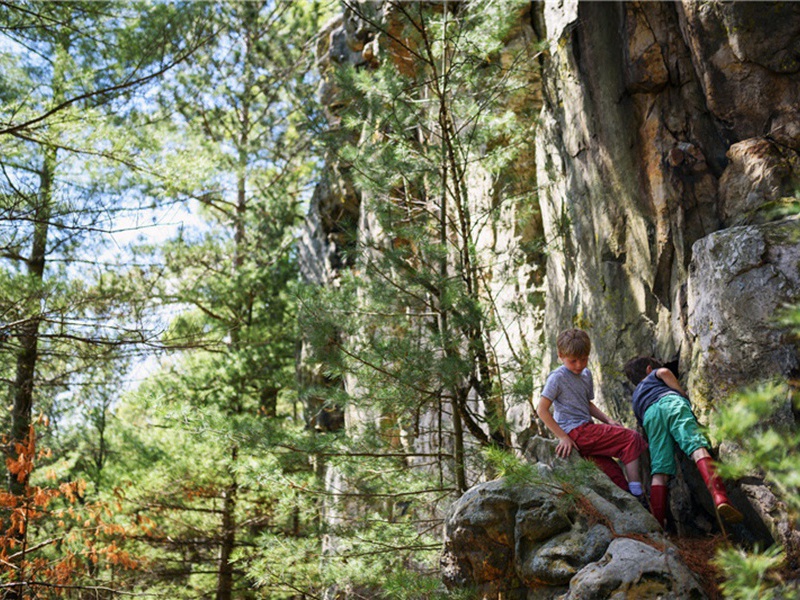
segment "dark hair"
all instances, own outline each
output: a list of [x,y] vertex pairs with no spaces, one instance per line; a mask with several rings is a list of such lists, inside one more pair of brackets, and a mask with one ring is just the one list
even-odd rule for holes
[[563,356],[573,358],[583,358],[589,356],[591,348],[591,342],[589,336],[585,331],[578,329],[570,329],[559,333],[556,343],[559,356]]
[[628,361],[624,367],[624,373],[633,385],[638,385],[647,375],[647,367],[649,367],[653,370],[663,367],[662,363],[651,357],[639,356]]

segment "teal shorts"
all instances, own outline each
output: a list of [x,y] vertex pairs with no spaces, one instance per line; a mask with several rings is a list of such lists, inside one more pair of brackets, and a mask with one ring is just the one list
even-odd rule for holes
[[668,394],[659,399],[656,403],[647,408],[643,421],[643,426],[648,437],[651,463],[651,474],[657,474],[676,475],[676,462],[674,454],[674,448],[676,443],[685,454],[689,456],[698,449],[711,447],[708,441],[702,432],[692,412],[690,403],[687,399],[677,394]]

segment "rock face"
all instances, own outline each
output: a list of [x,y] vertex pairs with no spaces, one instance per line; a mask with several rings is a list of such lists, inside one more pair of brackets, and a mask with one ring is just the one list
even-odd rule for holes
[[[550,43],[550,54],[544,64],[544,106],[536,143],[541,209],[550,250],[547,267],[546,337],[574,324],[588,329],[596,346],[591,363],[600,401],[611,414],[630,422],[629,389],[619,369],[628,357],[646,353],[676,363],[701,420],[732,391],[764,377],[791,378],[798,373],[798,342],[775,320],[781,308],[799,302],[800,223],[783,208],[796,197],[798,183],[800,82],[797,49],[800,42],[800,5],[792,3],[646,3],[580,3],[544,8],[541,28]],[[748,499],[767,522],[773,536],[796,548],[798,533],[787,533],[786,519],[760,504],[772,494],[746,486]],[[703,529],[695,517],[703,512],[679,484],[673,493],[679,528]]]
[[[784,232],[771,255],[786,266],[775,266],[781,277],[748,275],[749,294],[763,298],[762,310],[748,314],[728,312],[724,327],[751,331],[746,350],[719,335],[720,329],[702,313],[715,303],[725,303],[732,292],[729,279],[718,272],[740,269],[737,245],[765,235],[756,227],[720,236],[718,230],[763,220],[758,211],[794,194],[798,176],[797,108],[800,91],[795,55],[800,21],[797,5],[734,3],[586,3],[578,3],[570,19],[544,11],[543,18],[552,53],[545,65],[545,105],[537,141],[539,173],[548,178],[541,186],[540,197],[547,239],[553,240],[547,271],[547,329],[550,334],[575,323],[590,329],[596,350],[592,365],[603,402],[615,413],[625,417],[627,394],[619,366],[634,353],[652,354],[666,361],[679,359],[682,373],[689,376],[692,394],[713,370],[727,373],[728,386],[715,398],[700,393],[695,399],[705,411],[728,389],[753,381],[754,373],[787,376],[796,368],[797,351],[773,322],[774,306],[797,299],[796,274],[785,273],[798,243],[785,234],[797,225],[792,219],[768,226]],[[781,359],[764,371],[778,345],[783,346]],[[763,23],[776,23],[776,31]]]
[[705,594],[694,576],[678,556],[676,550],[663,536],[657,523],[634,499],[600,476],[590,478],[590,485],[573,486],[542,469],[540,482],[513,485],[501,479],[473,487],[453,505],[446,519],[444,550],[441,563],[445,583],[452,588],[474,586],[481,598],[533,599],[558,598],[610,598],[619,593],[626,597],[671,599],[706,598]]

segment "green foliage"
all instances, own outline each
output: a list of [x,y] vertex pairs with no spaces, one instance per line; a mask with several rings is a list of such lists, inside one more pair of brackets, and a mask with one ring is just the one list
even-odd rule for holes
[[[457,398],[480,380],[477,393],[489,408],[482,418],[502,437],[502,403],[523,400],[526,389],[500,380],[500,373],[510,373],[509,380],[532,376],[527,348],[518,349],[510,364],[496,365],[494,346],[504,337],[507,324],[498,322],[489,284],[482,279],[493,257],[480,251],[477,232],[497,220],[502,203],[476,210],[466,192],[467,173],[480,172],[497,180],[531,141],[526,134],[532,116],[509,100],[525,91],[535,78],[532,46],[505,47],[510,29],[523,5],[493,2],[453,11],[402,3],[391,16],[395,43],[372,69],[343,66],[334,72],[346,103],[340,110],[341,126],[330,134],[330,147],[345,164],[357,187],[364,192],[365,209],[378,218],[380,239],[360,239],[353,274],[343,273],[340,287],[304,300],[300,329],[311,332],[311,346],[318,348],[320,361],[337,377],[355,374],[371,408],[388,411],[391,406],[419,413],[441,402],[440,386]],[[413,63],[413,69],[397,69],[405,59]]]
[[[789,519],[796,520],[800,514],[800,459],[798,455],[800,436],[795,426],[785,420],[792,398],[789,386],[783,383],[770,383],[735,394],[714,419],[714,433],[722,439],[735,443],[738,447],[733,457],[728,457],[719,470],[725,477],[736,478],[755,473],[761,475],[787,506]],[[782,580],[778,572],[785,567],[788,552],[791,563],[797,561],[796,548],[785,549],[777,545],[764,551],[745,552],[739,549],[722,550],[717,554],[716,563],[725,573],[726,581],[720,586],[726,598],[738,600],[761,598],[782,598]]]
[[[107,477],[109,419],[129,362],[154,334],[142,310],[148,300],[121,275],[127,254],[119,251],[118,233],[129,228],[131,211],[138,207],[124,173],[149,169],[132,130],[142,122],[127,118],[142,101],[137,96],[156,77],[188,56],[202,28],[193,11],[166,4],[150,8],[144,3],[75,2],[65,3],[18,2],[1,5],[3,74],[15,77],[12,85],[4,78],[0,111],[0,284],[4,341],[0,349],[0,362],[12,410],[6,411],[1,422],[12,459],[19,463],[16,444],[38,413],[48,416],[53,427],[40,430],[40,442],[54,450],[52,455],[38,454],[30,478],[8,477],[8,498],[27,498],[32,488],[36,497],[74,488],[83,476],[94,484],[81,489],[79,510],[59,498],[9,538],[14,552],[3,552],[6,582],[21,584],[19,598],[58,594],[62,585],[91,587],[129,576],[130,554],[118,551],[116,538],[139,534],[135,517],[110,520],[115,499],[104,496],[114,479]],[[43,481],[43,473],[53,471],[56,482]],[[37,565],[37,570],[25,572],[28,564]],[[11,465],[3,462],[4,479]],[[28,585],[27,577],[43,585]]]
[[[311,553],[319,557],[319,491],[324,487],[314,471],[300,419],[294,387],[297,257],[292,248],[305,186],[315,167],[302,131],[315,118],[306,37],[317,28],[318,8],[315,3],[197,3],[195,9],[210,21],[216,33],[212,43],[166,79],[158,91],[162,104],[152,115],[163,121],[166,132],[163,145],[153,147],[153,156],[165,158],[169,182],[142,181],[141,189],[158,203],[180,201],[202,227],[184,230],[164,243],[139,247],[138,254],[154,267],[142,273],[139,284],[174,314],[161,340],[169,351],[157,371],[120,405],[110,443],[138,450],[133,454],[120,452],[105,468],[109,477],[115,479],[127,511],[149,515],[156,527],[134,544],[152,563],[145,590],[164,597],[196,598],[216,589],[219,598],[236,597],[238,589],[255,587],[252,597],[277,597],[296,583],[308,590],[321,589]],[[271,554],[274,539],[301,549],[308,562],[295,565],[295,555]]]
[[[118,116],[130,112],[134,97],[155,73],[172,65],[184,55],[202,26],[191,12],[179,13],[180,7],[147,7],[145,3],[114,4],[105,2],[44,3],[22,2],[0,6],[3,22],[3,61],[14,74],[14,85],[3,86],[4,100],[0,109],[0,160],[4,174],[0,189],[0,286],[3,291],[0,312],[8,338],[0,350],[4,368],[25,363],[34,370],[32,386],[36,409],[50,415],[54,424],[81,417],[83,399],[71,400],[102,379],[90,376],[100,370],[124,370],[128,358],[136,352],[135,344],[151,337],[140,309],[146,300],[118,276],[126,253],[118,251],[115,228],[125,221],[133,203],[124,193],[126,181],[121,172],[145,168],[129,122]],[[23,348],[35,338],[37,357],[26,358]],[[23,386],[16,380],[10,395]],[[157,48],[148,42],[159,39]]]
[[[518,4],[495,1],[465,8],[398,3],[402,40],[422,68],[413,74],[398,73],[389,43],[378,68],[338,72],[349,103],[331,148],[345,158],[360,190],[378,200],[377,213],[390,245],[337,232],[345,263],[361,270],[343,274],[339,288],[297,294],[296,228],[318,167],[313,138],[325,122],[316,102],[310,39],[331,8],[319,2],[211,3],[19,2],[0,6],[4,40],[0,53],[0,156],[5,175],[0,190],[0,315],[9,336],[0,348],[0,377],[14,382],[17,363],[35,367],[32,399],[55,425],[46,435],[56,456],[41,458],[37,468],[52,467],[60,483],[86,476],[86,506],[119,505],[115,523],[131,529],[103,532],[122,555],[143,557],[135,574],[108,560],[85,581],[161,597],[196,598],[220,588],[219,598],[248,588],[247,597],[290,598],[341,583],[389,598],[450,598],[435,577],[442,512],[457,488],[458,444],[477,462],[475,448],[452,431],[454,401],[479,429],[503,430],[502,403],[527,393],[499,379],[492,343],[501,325],[480,274],[485,265],[473,227],[501,227],[500,208],[511,196],[498,184],[496,205],[473,213],[463,190],[473,167],[497,182],[529,146],[530,109],[515,102],[532,82],[532,48],[505,48]],[[352,431],[314,435],[299,406],[303,399],[356,415]],[[320,375],[304,390],[293,389],[299,297],[301,327],[310,334]],[[122,373],[154,347],[162,352],[146,364],[151,373],[134,391]],[[187,219],[168,241],[148,238],[151,224]],[[408,432],[438,438],[437,446],[419,451],[408,444]],[[483,415],[465,404],[471,388],[495,411]],[[57,536],[59,524],[49,516],[38,525],[40,534]],[[320,480],[326,466],[343,484],[338,490]],[[522,351],[513,362],[529,376],[533,366]],[[31,340],[38,342],[38,361],[24,352]],[[54,562],[67,544],[45,550]],[[357,7],[381,18],[368,2]]]
[[[720,467],[720,472],[726,477],[737,478],[753,474],[760,474],[785,505],[788,518],[795,523],[800,516],[800,462],[800,436],[793,416],[800,405],[795,382],[765,382],[737,393],[719,410],[712,424],[715,436],[735,444],[736,450]],[[778,544],[765,550],[749,552],[732,548],[719,551],[715,562],[725,574],[725,581],[720,585],[725,597],[736,600],[786,598],[782,573],[789,566],[796,568],[798,560],[798,549],[793,547],[783,548]],[[794,331],[800,330],[800,308],[793,307],[782,314],[780,320]]]
[[277,600],[297,598],[298,594],[321,588],[321,577],[322,565],[320,559],[319,540],[314,537],[293,537],[280,533],[271,534],[265,533],[258,540],[259,551],[258,558],[247,567],[248,575],[259,595],[266,598],[273,598]]
[[489,447],[484,450],[484,454],[487,461],[494,469],[497,473],[498,477],[504,478],[510,486],[535,484],[539,484],[544,480],[536,465],[520,458],[505,450],[493,447]]
[[774,576],[775,570],[780,567],[785,558],[780,547],[776,546],[761,552],[749,552],[736,548],[730,548],[719,551],[714,562],[726,573],[726,579],[719,585],[726,599],[735,600],[768,600],[784,597],[780,590],[780,580]]
[[487,447],[482,451],[488,464],[497,472],[497,476],[506,479],[510,485],[537,485],[546,484],[561,488],[565,491],[574,490],[576,486],[588,484],[593,476],[597,475],[598,469],[596,465],[590,461],[582,459],[577,460],[563,461],[544,475],[535,463],[531,463],[519,457],[510,451],[494,447]]
[[[325,16],[317,2],[267,3],[21,2],[0,6],[4,27],[0,58],[6,77],[0,85],[0,152],[4,176],[0,191],[0,318],[8,337],[0,348],[2,376],[14,382],[16,361],[31,365],[30,340],[38,342],[38,361],[32,388],[35,405],[56,424],[47,435],[56,455],[36,466],[53,468],[61,481],[87,476],[86,505],[99,500],[118,503],[130,519],[154,524],[136,537],[121,534],[113,542],[146,559],[140,573],[124,573],[113,565],[95,569],[98,583],[164,597],[197,598],[218,587],[221,545],[227,544],[239,587],[247,587],[249,563],[257,558],[255,539],[266,531],[315,539],[318,508],[313,498],[297,493],[315,479],[307,455],[275,450],[274,443],[299,434],[293,364],[296,330],[293,286],[297,277],[294,236],[315,164],[305,130],[319,124],[308,40]],[[160,370],[131,394],[123,372],[153,348],[173,350],[161,357]],[[163,245],[157,237],[142,245],[154,226],[186,218],[189,224]],[[234,535],[220,535],[225,517],[231,517]],[[51,519],[38,525],[41,532],[58,533]]]
[[800,434],[793,425],[785,421],[785,415],[790,413],[792,398],[789,386],[784,383],[772,383],[735,394],[719,413],[714,423],[714,435],[738,445],[740,449],[719,468],[726,477],[737,478],[753,472],[762,474],[769,483],[775,487],[794,514],[800,514],[800,458],[797,451],[800,446]]
[[442,584],[440,576],[436,573],[427,576],[411,570],[405,570],[389,575],[383,585],[383,597],[387,600],[441,600],[445,599],[452,600],[467,600],[475,597],[475,591],[470,589],[456,590],[445,590]]
[[[135,452],[120,453],[107,469],[117,482],[119,495],[127,511],[146,514],[154,523],[154,530],[136,545],[139,553],[147,557],[157,567],[149,573],[148,590],[173,597],[194,598],[215,587],[218,553],[216,537],[223,497],[233,476],[238,486],[234,519],[239,528],[233,558],[251,581],[263,576],[260,567],[266,559],[273,569],[294,569],[292,563],[299,555],[279,554],[279,561],[270,559],[271,545],[263,548],[258,540],[267,537],[285,541],[284,546],[296,543],[318,548],[316,497],[301,490],[322,487],[315,479],[308,461],[285,460],[275,448],[286,437],[281,429],[292,425],[276,423],[257,414],[232,416],[221,399],[214,400],[201,389],[193,390],[180,381],[189,374],[161,374],[150,379],[117,412],[118,422],[109,441],[117,448],[133,448]],[[201,360],[193,363],[191,373],[201,381],[209,381]],[[297,570],[312,568],[314,560],[308,564],[297,564]],[[233,444],[240,449],[233,461],[230,449]],[[278,405],[281,414],[291,407]],[[289,458],[298,458],[295,453],[286,453]]]
[[[486,466],[479,447],[506,443],[505,406],[524,400],[535,366],[527,347],[512,348],[510,360],[498,365],[499,345],[509,343],[508,322],[501,322],[489,275],[494,257],[478,240],[486,231],[505,226],[502,213],[512,201],[524,202],[521,194],[504,186],[519,157],[531,147],[532,108],[515,101],[526,94],[536,75],[533,45],[508,46],[511,28],[527,5],[521,3],[489,2],[457,6],[394,2],[390,10],[373,13],[370,3],[352,4],[347,8],[366,19],[381,38],[381,54],[367,66],[338,65],[332,73],[336,83],[335,129],[326,134],[327,149],[343,167],[337,175],[360,191],[359,211],[370,216],[369,228],[355,236],[355,222],[340,224],[344,267],[338,271],[335,285],[304,290],[299,301],[299,329],[303,332],[311,380],[301,396],[322,406],[337,407],[348,415],[348,429],[328,438],[337,440],[322,456],[339,493],[326,500],[326,513],[341,519],[330,533],[332,547],[320,573],[323,580],[376,598],[449,598],[439,584],[419,575],[436,571],[438,533],[446,504],[469,485],[465,476]],[[487,181],[486,202],[477,202],[466,192],[473,177]]]

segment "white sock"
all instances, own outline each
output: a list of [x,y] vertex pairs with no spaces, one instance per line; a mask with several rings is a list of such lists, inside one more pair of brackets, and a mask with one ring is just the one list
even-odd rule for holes
[[628,483],[629,491],[634,495],[639,496],[643,494],[643,490],[642,486],[640,482],[633,482],[633,481]]

